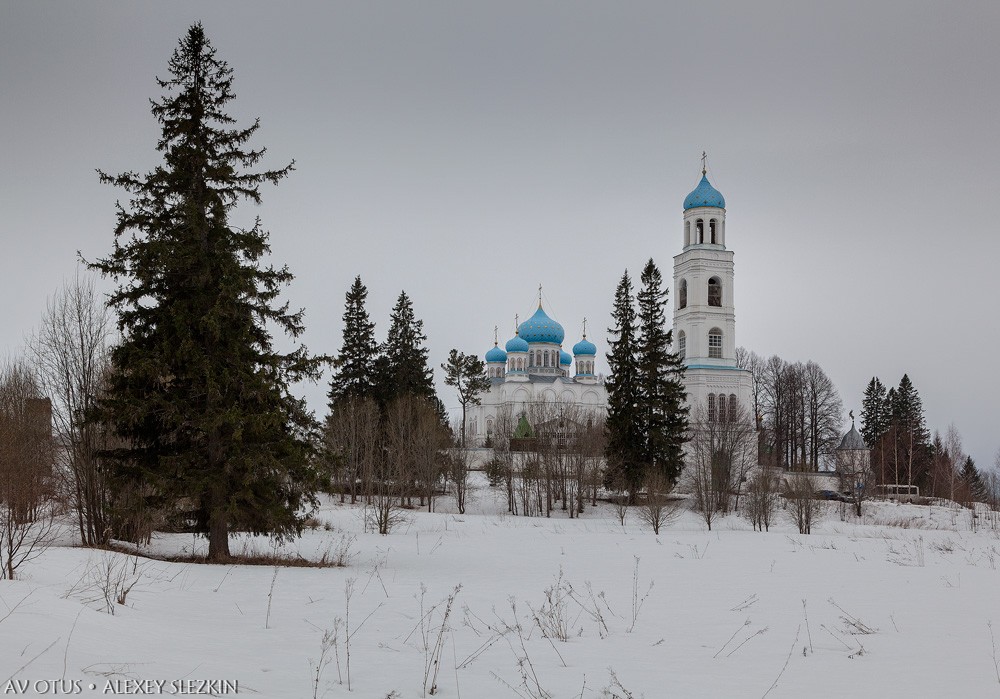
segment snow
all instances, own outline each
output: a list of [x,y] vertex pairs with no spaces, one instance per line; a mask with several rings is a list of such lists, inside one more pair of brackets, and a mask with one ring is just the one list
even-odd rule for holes
[[[347,567],[323,568],[212,565],[169,562],[68,546],[54,547],[23,568],[20,580],[0,582],[0,695],[56,695],[59,688],[84,696],[177,694],[177,681],[215,681],[217,695],[234,695],[229,682],[238,682],[239,696],[312,698],[323,632],[347,617],[345,586],[350,586],[350,694],[342,625],[338,644],[339,670],[331,648],[316,696],[425,697],[425,669],[437,646],[445,599],[461,584],[440,642],[436,697],[630,697],[736,697],[871,696],[887,697],[986,696],[1000,692],[994,634],[1000,635],[1000,542],[996,520],[982,512],[974,532],[969,510],[872,502],[860,522],[830,503],[812,535],[800,535],[787,519],[767,533],[754,532],[739,516],[721,518],[709,532],[694,513],[686,512],[655,537],[633,512],[623,529],[609,507],[588,508],[582,518],[519,518],[503,513],[503,496],[478,482],[468,515],[454,514],[450,497],[438,499],[438,513],[408,512],[408,522],[386,537],[364,532],[360,509],[328,500],[315,516],[323,525],[276,551],[314,559],[353,537],[353,557]],[[546,591],[559,583],[564,604],[567,641],[544,637],[532,616],[546,608]],[[109,571],[135,583],[123,604],[104,605],[94,574]],[[205,541],[186,535],[158,535],[150,548],[173,554],[205,549]],[[274,552],[267,539],[237,538],[232,550]],[[632,628],[633,589],[639,608]],[[593,616],[599,607],[607,629]]]

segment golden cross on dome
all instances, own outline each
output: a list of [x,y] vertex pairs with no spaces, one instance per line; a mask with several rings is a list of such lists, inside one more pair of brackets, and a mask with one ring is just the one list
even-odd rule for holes
[[702,163],[702,172],[703,176],[706,175],[707,169],[707,154],[704,150],[701,157]]
[[498,326],[495,326],[494,331],[495,346],[498,346]]
[[518,333],[519,327],[519,315],[515,313],[515,335],[519,334]]
[[586,339],[586,328],[587,320],[585,317],[583,320],[583,331],[582,336],[585,341]]
[[538,300],[539,308],[543,307],[542,306],[542,284],[539,284],[538,291]]

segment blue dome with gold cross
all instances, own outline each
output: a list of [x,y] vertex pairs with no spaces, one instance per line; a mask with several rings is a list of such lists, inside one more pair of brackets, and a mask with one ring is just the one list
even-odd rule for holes
[[587,340],[585,337],[573,347],[573,354],[579,356],[596,356],[597,349],[595,344]]
[[697,187],[685,198],[683,206],[685,210],[701,207],[706,207],[725,208],[725,200],[722,194],[710,184],[705,173],[703,175]]
[[539,303],[538,310],[518,327],[518,335],[528,343],[551,343],[561,345],[565,335],[563,326],[548,316]]

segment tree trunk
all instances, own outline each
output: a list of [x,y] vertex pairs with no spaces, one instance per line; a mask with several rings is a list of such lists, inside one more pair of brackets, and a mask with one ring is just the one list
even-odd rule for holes
[[228,522],[224,509],[220,508],[213,508],[210,516],[209,537],[209,549],[207,559],[216,562],[227,561],[230,557],[230,553],[228,537],[229,531]]

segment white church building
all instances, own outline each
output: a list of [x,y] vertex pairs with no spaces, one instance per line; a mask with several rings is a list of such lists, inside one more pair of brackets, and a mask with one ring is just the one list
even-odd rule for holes
[[[726,245],[725,197],[709,183],[704,167],[700,183],[683,201],[683,251],[674,257],[674,287],[673,351],[679,353],[685,366],[685,383],[692,421],[703,413],[709,422],[735,414],[737,404],[751,409],[751,372],[738,367],[735,356],[734,253]],[[607,410],[607,393],[602,376],[595,375],[596,346],[585,337],[573,346],[571,355],[562,349],[565,333],[563,327],[545,313],[540,299],[536,313],[517,327],[515,336],[501,349],[497,340],[485,356],[490,387],[481,397],[481,404],[467,411],[466,435],[473,444],[484,444],[502,410],[515,419],[530,414],[533,406],[546,405],[570,407],[575,415],[598,414],[603,417]]]
[[480,404],[467,410],[466,425],[467,439],[474,444],[484,444],[495,429],[498,419],[512,419],[516,423],[521,416],[563,415],[583,423],[596,416],[604,417],[607,409],[607,394],[602,377],[595,374],[597,347],[587,339],[585,329],[582,339],[573,346],[571,355],[562,348],[565,337],[563,326],[548,316],[539,298],[538,308],[532,316],[518,325],[514,336],[501,349],[497,340],[485,356],[490,388],[480,396]]

